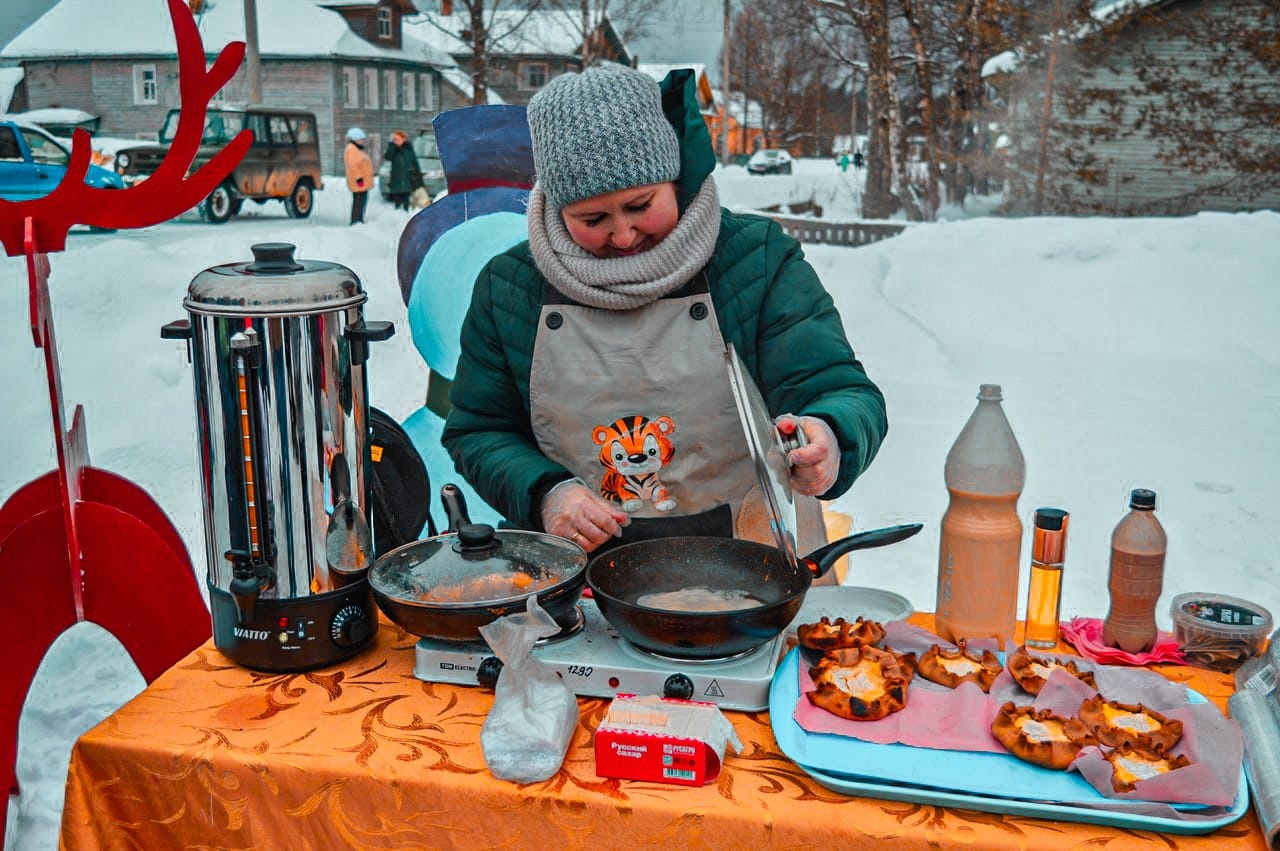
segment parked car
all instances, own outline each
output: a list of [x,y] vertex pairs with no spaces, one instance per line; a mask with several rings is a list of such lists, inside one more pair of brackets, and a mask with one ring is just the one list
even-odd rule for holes
[[[69,149],[43,128],[11,117],[0,116],[0,198],[19,201],[42,197],[52,192],[63,179],[70,157]],[[95,188],[124,188],[124,183],[118,175],[107,169],[90,164],[84,182]]]
[[746,168],[749,174],[791,174],[793,160],[791,156],[786,150],[778,149],[762,149],[753,154],[747,162]]
[[[410,140],[424,180],[424,187],[431,198],[435,198],[447,185],[434,135],[424,134]],[[376,183],[382,198],[389,201],[390,162],[384,160],[376,175]]]
[[[253,130],[254,141],[235,170],[197,206],[201,216],[210,223],[223,223],[239,212],[246,198],[260,204],[272,199],[282,200],[289,217],[306,218],[312,211],[315,191],[323,188],[316,117],[312,112],[278,107],[251,106],[244,109],[210,109],[207,114],[202,142],[191,168],[195,170],[205,164],[243,129]],[[169,111],[159,137],[159,143],[143,143],[116,150],[115,167],[127,185],[143,181],[157,169],[167,154],[177,131],[180,110]]]

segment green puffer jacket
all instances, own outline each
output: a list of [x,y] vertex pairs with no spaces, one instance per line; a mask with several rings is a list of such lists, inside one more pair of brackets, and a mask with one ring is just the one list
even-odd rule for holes
[[[874,457],[888,428],[883,395],[866,375],[848,343],[840,317],[798,244],[768,218],[723,211],[716,248],[706,271],[721,333],[735,346],[774,415],[786,412],[821,417],[832,427],[842,450],[837,483],[821,498],[832,499],[845,492]],[[551,483],[570,477],[569,471],[540,453],[530,426],[529,377],[544,283],[525,242],[494,258],[478,276],[461,334],[463,346],[450,396],[452,407],[441,439],[459,471],[483,498],[519,528],[540,528],[537,502]],[[682,142],[682,175],[677,187],[682,211],[714,168],[714,158],[703,118],[698,110],[692,72],[673,72],[663,84],[664,108]]]

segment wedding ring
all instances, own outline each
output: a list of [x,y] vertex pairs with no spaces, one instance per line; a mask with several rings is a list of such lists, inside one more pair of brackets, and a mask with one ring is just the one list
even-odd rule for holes
[[585,541],[585,537],[581,535],[580,532],[575,530],[571,536],[571,540],[576,541]]

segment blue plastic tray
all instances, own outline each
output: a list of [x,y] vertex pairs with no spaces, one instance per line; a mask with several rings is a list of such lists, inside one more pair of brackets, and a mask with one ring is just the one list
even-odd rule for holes
[[[1034,766],[1007,754],[936,750],[897,744],[875,744],[839,735],[807,733],[792,717],[799,692],[797,650],[789,652],[776,672],[770,690],[770,718],[780,750],[822,785],[843,794],[1055,819],[1185,834],[1207,833],[1238,820],[1248,809],[1248,788],[1242,766],[1237,796],[1231,808],[1225,812],[1196,806],[1172,805],[1189,814],[1201,809],[1206,812],[1192,821],[1116,810],[1094,809],[1087,804],[1124,804],[1099,794],[1078,773],[1052,771]],[[1018,797],[1019,790],[1035,790],[1036,800]],[[1203,697],[1192,691],[1192,699]],[[956,788],[960,779],[965,787]]]

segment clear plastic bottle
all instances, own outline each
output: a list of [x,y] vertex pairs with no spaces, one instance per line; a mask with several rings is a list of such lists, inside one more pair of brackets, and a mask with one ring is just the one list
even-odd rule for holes
[[977,406],[946,457],[945,478],[951,501],[942,522],[938,577],[936,627],[939,635],[949,640],[996,637],[1003,647],[1011,643],[1016,621],[1022,526],[1017,505],[1025,480],[1025,461],[1001,405],[1001,386],[986,384],[980,386]]
[[1155,514],[1156,494],[1152,490],[1136,489],[1131,492],[1130,511],[1119,523],[1112,534],[1109,583],[1110,608],[1103,625],[1104,644],[1132,653],[1146,652],[1153,647],[1158,634],[1155,619],[1155,608],[1162,591],[1167,536]]

